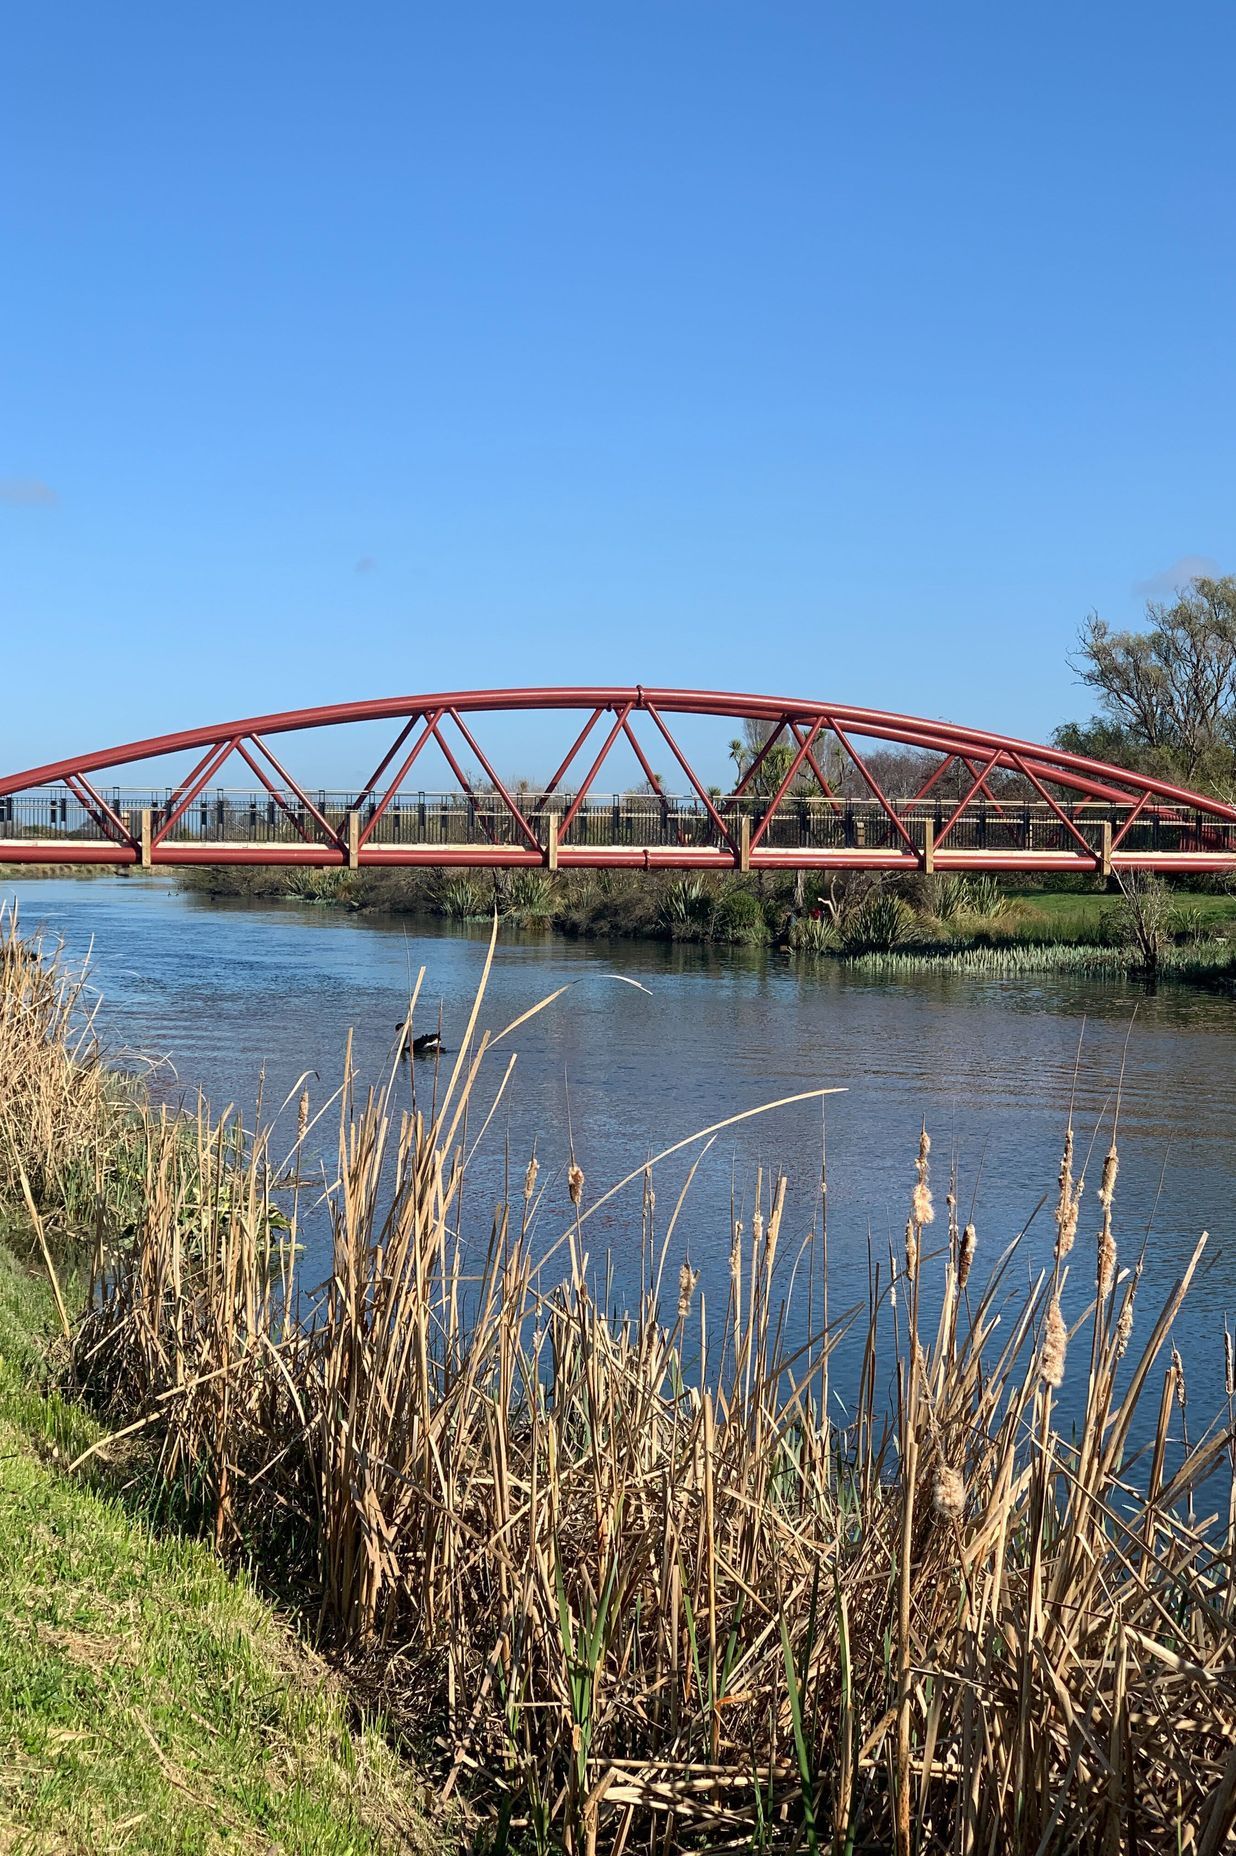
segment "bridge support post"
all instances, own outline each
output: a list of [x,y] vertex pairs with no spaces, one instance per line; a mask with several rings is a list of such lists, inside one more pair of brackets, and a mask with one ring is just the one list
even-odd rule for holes
[[152,864],[153,834],[153,823],[152,808],[146,807],[140,811],[140,838],[139,845],[140,867],[145,870],[150,869]]
[[751,819],[749,813],[744,813],[740,819],[739,867],[742,872],[749,872],[751,865]]
[[1110,879],[1113,869],[1112,847],[1113,843],[1113,829],[1111,821],[1102,821],[1100,828],[1101,835],[1100,844],[1100,872],[1105,880]]
[[923,872],[929,875],[934,873],[935,867],[935,827],[934,820],[930,817],[923,820],[923,846],[921,867]]
[[346,814],[346,858],[347,868],[354,870],[359,868],[360,813],[354,809]]
[[551,872],[556,872],[558,868],[559,834],[559,814],[551,812],[547,820],[546,868]]

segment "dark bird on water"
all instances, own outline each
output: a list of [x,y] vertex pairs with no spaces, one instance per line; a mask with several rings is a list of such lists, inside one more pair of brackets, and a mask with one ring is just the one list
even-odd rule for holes
[[435,1031],[412,1036],[407,1023],[399,1022],[395,1028],[402,1034],[402,1055],[416,1057],[436,1055],[443,1051],[441,1033]]

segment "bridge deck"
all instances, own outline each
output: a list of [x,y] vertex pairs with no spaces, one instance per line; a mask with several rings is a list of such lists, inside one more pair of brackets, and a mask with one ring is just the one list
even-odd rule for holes
[[894,799],[888,811],[875,801],[798,799],[773,815],[767,802],[716,797],[717,822],[693,797],[667,797],[664,804],[595,795],[559,836],[564,809],[526,808],[534,843],[516,830],[506,811],[462,802],[459,794],[422,794],[376,819],[374,805],[356,805],[354,795],[314,794],[318,819],[303,811],[287,817],[266,793],[218,795],[189,809],[161,836],[171,795],[112,788],[105,803],[124,828],[125,838],[109,833],[78,802],[47,792],[0,801],[0,863],[172,867],[224,865],[385,868],[403,867],[580,868],[709,870],[764,869],[989,871],[998,874],[1151,868],[1169,872],[1236,872],[1236,826],[1178,808],[1074,806],[1062,818],[1047,804],[972,803],[961,809]]

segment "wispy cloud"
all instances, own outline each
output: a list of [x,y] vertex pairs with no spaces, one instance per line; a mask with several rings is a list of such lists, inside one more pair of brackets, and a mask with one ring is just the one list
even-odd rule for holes
[[375,571],[377,564],[376,558],[369,556],[364,556],[356,561],[354,571],[360,575],[368,575]]
[[0,478],[0,502],[15,506],[30,507],[54,507],[59,501],[57,492],[50,486],[39,479],[29,478]]
[[1164,570],[1134,585],[1132,590],[1138,598],[1159,598],[1171,595],[1197,577],[1217,577],[1220,572],[1220,564],[1211,557],[1190,554],[1182,556]]

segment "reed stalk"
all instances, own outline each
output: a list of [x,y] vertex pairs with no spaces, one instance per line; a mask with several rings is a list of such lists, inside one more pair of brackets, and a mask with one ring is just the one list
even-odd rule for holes
[[[1185,1435],[1170,1336],[1207,1244],[1204,1235],[1158,1316],[1113,1318],[1136,1279],[1118,1274],[1087,1307],[1062,1258],[1026,1292],[1014,1291],[1015,1245],[980,1285],[950,1182],[948,1241],[932,1253],[927,1134],[918,1152],[897,1317],[873,1268],[859,1383],[850,1412],[836,1420],[838,1324],[801,1338],[785,1305],[786,1181],[760,1182],[749,1231],[734,1223],[726,1305],[709,1310],[689,1269],[659,1290],[681,1203],[659,1231],[653,1165],[633,1218],[648,1261],[637,1307],[616,1310],[587,1248],[598,1194],[561,1138],[561,1166],[533,1161],[482,1223],[463,1193],[476,1150],[514,1073],[478,996],[462,1048],[418,1111],[403,1107],[398,1070],[362,1094],[345,1063],[335,1165],[323,1196],[331,1272],[319,1296],[298,1292],[294,1256],[319,1120],[302,1100],[285,1162],[268,1126],[247,1130],[233,1113],[173,1116],[115,1099],[54,967],[31,961],[12,931],[0,943],[0,1156],[19,1154],[44,1220],[88,1233],[96,1254],[94,1295],[73,1329],[77,1374],[123,1430],[149,1438],[163,1479],[191,1491],[217,1544],[295,1563],[313,1627],[416,1739],[446,1795],[465,1800],[496,1847],[566,1850],[924,1849],[958,1854],[1229,1848],[1236,1812],[1233,1503],[1233,1415],[1194,1442]],[[1057,1386],[1089,1372],[1079,1436],[1056,1423]],[[1065,1255],[1077,1220],[1070,1140],[1057,1220]],[[939,1322],[924,1320],[921,1285],[944,1271]]]

